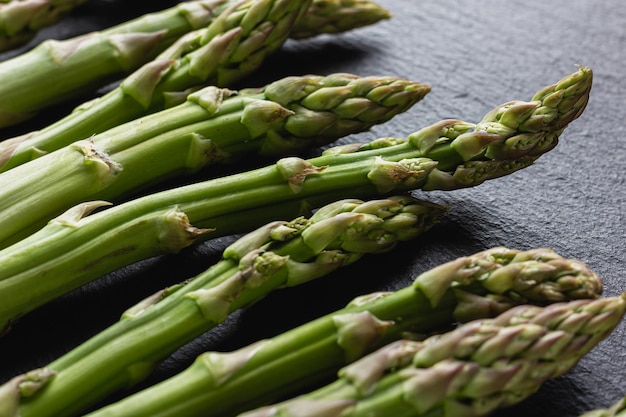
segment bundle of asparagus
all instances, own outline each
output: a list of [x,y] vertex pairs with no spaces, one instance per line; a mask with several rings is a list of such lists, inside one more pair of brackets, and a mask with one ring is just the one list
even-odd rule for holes
[[[119,201],[121,197],[173,177],[196,172],[208,166],[239,161],[244,156],[274,157],[288,155],[329,143],[347,135],[364,131],[409,109],[430,91],[429,86],[395,77],[359,77],[349,74],[332,74],[324,77],[315,75],[284,78],[259,89],[249,89],[237,92],[210,86],[190,95],[183,104],[121,125],[82,141],[77,142],[0,175],[0,248],[30,234],[73,205],[89,200]],[[33,197],[39,202],[34,210]]]
[[376,22],[389,15],[386,10],[367,0],[315,0],[306,11],[303,2],[290,2],[288,8],[283,7],[282,3],[274,0],[257,0],[243,3],[226,9],[206,27],[187,33],[155,58],[142,66],[123,80],[119,86],[103,96],[80,105],[71,114],[40,130],[0,142],[0,173],[35,158],[129,121],[183,102],[189,93],[209,85],[227,87],[256,70],[272,52],[279,48],[288,36],[304,37],[303,30],[310,36],[326,32],[345,31]]
[[540,305],[574,299],[593,299],[599,296],[601,289],[600,279],[580,261],[564,259],[549,249],[522,251],[499,247],[454,260],[420,274],[410,286],[390,293],[375,293],[359,297],[343,309],[331,313],[274,337],[230,353],[207,352],[201,355],[187,370],[161,383],[94,412],[90,417],[119,416],[135,417],[156,415],[185,417],[230,415],[289,396],[302,389],[326,380],[341,367],[384,345],[411,333],[426,333],[447,328],[456,320],[467,321],[494,316],[520,304],[529,303]]
[[477,417],[490,415],[493,411],[519,403],[538,390],[545,381],[565,374],[586,354],[612,332],[626,312],[626,296],[592,300],[579,300],[542,307],[524,305],[510,310],[495,318],[468,323],[448,333],[432,337],[420,342],[405,341],[390,345],[341,370],[337,381],[303,396],[264,408],[243,413],[240,417],[292,417],[337,416],[346,417],[386,415],[401,417],[433,416],[452,417]]
[[[229,25],[228,18],[221,18],[223,11],[249,7],[247,0],[194,0],[180,3],[174,7],[142,16],[104,30],[64,40],[46,40],[31,50],[6,61],[0,63],[0,78],[13,80],[0,86],[0,127],[15,125],[31,118],[39,112],[54,105],[90,93],[112,81],[130,73],[150,61],[185,35],[212,24],[216,20],[220,20],[220,25]],[[291,2],[277,1],[251,3],[256,13],[264,13],[276,3],[272,16],[279,17],[286,9],[302,7],[300,18],[280,21],[283,26],[277,32],[290,32],[289,24],[295,24],[295,37],[300,38],[322,33],[353,29],[388,17],[386,10],[369,1],[339,0],[299,0]],[[240,50],[253,47],[266,36],[278,41],[278,35],[272,33],[272,26],[265,26],[241,46]],[[329,20],[328,10],[343,10],[344,6],[348,9]],[[195,47],[202,46],[211,39],[198,43],[204,36],[197,32]],[[256,61],[249,59],[246,63],[249,68],[260,63],[260,54]],[[327,25],[319,26],[309,23],[318,19],[327,21]],[[230,33],[231,36],[240,38],[241,34]],[[243,33],[248,30],[247,23],[242,28]],[[302,31],[297,28],[299,24],[303,25]],[[308,6],[314,7],[306,14]],[[320,31],[310,31],[316,28]]]
[[[392,293],[378,293],[360,297],[343,309],[275,337],[229,354],[206,353],[190,368],[172,379],[95,413],[99,416],[222,416],[272,400],[330,376],[342,366],[409,331],[424,333],[443,329],[457,320],[466,321],[481,317],[490,317],[522,303],[547,304],[564,300],[598,298],[602,289],[600,278],[579,261],[563,258],[551,250],[541,249],[526,251],[494,248],[468,257],[460,258],[420,274],[410,286]],[[224,319],[228,313],[257,299],[277,285],[295,285],[353,262],[363,254],[387,250],[398,240],[406,240],[429,228],[441,212],[440,207],[403,197],[363,203],[352,201],[334,203],[317,212],[308,223],[270,225],[232,245],[224,253],[225,259],[198,277],[164,297],[160,294],[133,308],[119,322],[47,366],[17,377],[0,388],[0,402],[7,404],[7,413],[0,416],[53,416],[72,415],[110,391],[131,385],[145,376],[157,359]],[[248,271],[256,261],[260,249],[273,260],[261,263],[263,270]]]
[[[222,260],[187,283],[158,293],[128,310],[119,322],[44,368],[15,378],[0,389],[0,416],[64,416],[75,415],[113,391],[131,386],[145,378],[156,364],[176,349],[225,320],[230,313],[254,302],[277,288],[298,285],[328,274],[340,267],[353,263],[365,254],[385,252],[391,249],[399,242],[417,237],[437,223],[446,211],[444,207],[407,197],[400,196],[377,201],[341,200],[321,208],[310,219],[298,218],[290,222],[280,221],[270,223],[244,236],[225,249]],[[583,274],[582,281],[595,279]],[[32,390],[33,383],[40,388]]]
[[293,217],[306,209],[344,198],[367,198],[410,190],[447,190],[476,186],[487,180],[509,174],[530,165],[545,152],[553,148],[565,127],[582,113],[588,98],[592,77],[590,69],[582,68],[554,85],[543,89],[529,102],[512,102],[495,108],[478,124],[447,120],[429,126],[409,136],[407,140],[385,138],[360,147],[332,149],[322,156],[306,160],[295,157],[285,158],[270,166],[155,193],[88,215],[93,210],[108,203],[100,202],[84,203],[69,210],[32,235],[0,251],[0,326],[5,327],[15,318],[72,289],[130,263],[167,251],[175,252],[203,237],[225,235],[248,230],[275,219]]

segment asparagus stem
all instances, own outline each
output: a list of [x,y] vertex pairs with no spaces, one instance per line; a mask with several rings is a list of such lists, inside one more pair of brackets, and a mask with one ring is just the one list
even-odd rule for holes
[[[375,293],[357,298],[346,307],[276,336],[230,353],[207,352],[199,356],[191,366],[176,376],[92,413],[89,417],[198,416],[226,416],[283,398],[332,377],[340,368],[401,337],[408,332],[425,333],[445,329],[457,320],[464,321],[494,316],[521,303],[535,303],[542,305],[556,301],[569,300],[571,296],[598,298],[601,286],[599,278],[579,261],[565,259],[548,249],[522,251],[505,248],[493,248],[445,264],[419,275],[410,286],[390,293]],[[492,292],[491,287],[499,287],[498,292]],[[500,285],[484,284],[497,281]],[[553,292],[550,287],[561,289]],[[573,290],[572,282],[579,290]]]
[[[136,246],[123,246],[115,237],[115,233],[123,233],[144,217],[158,217],[174,209],[180,212],[194,227],[211,230],[210,237],[249,230],[272,219],[274,209],[285,204],[291,208],[318,207],[332,201],[347,198],[368,198],[411,190],[453,189],[478,185],[488,179],[503,176],[529,165],[543,153],[553,148],[563,129],[562,115],[570,122],[580,114],[588,96],[592,71],[582,68],[577,73],[553,87],[554,92],[546,97],[561,96],[564,90],[579,97],[573,107],[562,106],[550,120],[543,116],[552,108],[546,108],[541,101],[498,107],[487,120],[476,125],[458,121],[444,121],[425,128],[409,136],[407,140],[376,140],[354,152],[347,152],[345,147],[308,160],[292,157],[282,159],[273,165],[156,193],[105,209],[87,216],[77,216],[70,222],[53,222],[30,236],[0,251],[0,326],[6,326],[15,318],[78,286],[97,278],[102,274],[126,266],[131,259],[138,261],[149,253],[155,255],[166,249],[174,252],[176,247],[163,245],[156,234]],[[517,121],[518,130],[493,121],[494,117],[510,121],[512,114],[524,114]],[[534,126],[531,133],[523,129],[538,118],[543,120],[543,127]],[[521,147],[518,138],[531,135],[535,140]],[[519,112],[520,107],[533,108],[537,112]],[[232,216],[245,220],[239,224],[234,224]],[[208,238],[209,232],[191,237]]]
[[[173,177],[195,172],[207,166],[235,162],[243,156],[252,154],[275,157],[326,144],[346,135],[367,130],[375,124],[382,123],[403,112],[422,99],[429,90],[428,86],[394,77],[359,77],[347,74],[334,74],[327,76],[287,77],[258,90],[250,89],[236,93],[230,90],[208,87],[190,95],[185,103],[124,124],[0,174],[0,211],[2,215],[0,246],[4,247],[30,234],[73,205],[88,200],[117,200],[142,188]],[[274,1],[255,0],[256,4],[269,3]]]
[[30,41],[39,30],[45,27],[50,26],[59,21],[72,10],[85,2],[86,0],[5,0],[0,2],[0,51],[4,51],[18,46]]
[[75,415],[113,391],[130,386],[142,380],[158,362],[176,349],[225,320],[230,313],[254,302],[277,288],[295,286],[326,275],[340,267],[351,264],[366,254],[389,251],[400,241],[417,237],[437,223],[446,210],[440,206],[406,197],[394,197],[377,201],[342,200],[321,208],[310,219],[298,218],[290,222],[280,221],[270,223],[241,238],[226,249],[221,260],[209,269],[178,288],[163,292],[128,310],[119,322],[47,366],[45,374],[54,376],[40,393],[31,393],[23,398],[18,411],[20,416],[64,416]]
[[626,310],[626,296],[589,300],[578,300],[541,307],[527,305],[514,308],[493,319],[484,319],[465,324],[447,333],[429,338],[422,342],[403,341],[390,345],[342,369],[336,381],[311,393],[271,406],[243,413],[241,417],[351,416],[392,415],[402,417],[427,416],[485,416],[500,408],[509,407],[522,401],[538,390],[545,381],[565,374],[588,352],[610,334],[623,317]]
[[[230,83],[257,68],[267,53],[279,46],[279,37],[294,25],[299,38],[353,29],[374,23],[385,17],[381,7],[367,1],[361,4],[343,1],[334,7],[336,14],[334,25],[330,23],[316,30],[309,23],[328,10],[325,0],[299,0],[293,4],[277,1],[271,17],[278,18],[286,4],[289,8],[307,4],[312,9],[288,25],[284,19],[275,31],[269,25],[250,32],[249,21],[243,23],[240,34],[228,18],[218,18],[225,10],[240,12],[248,6],[261,13],[267,5],[266,1],[251,2],[237,11],[243,4],[242,0],[194,0],[180,3],[172,8],[147,14],[101,31],[65,40],[47,40],[26,53],[0,63],[0,76],[5,80],[12,80],[0,86],[0,128],[20,123],[51,106],[90,93],[112,81],[128,75],[154,59],[162,53],[171,54],[181,45],[174,45],[183,36],[185,47],[201,47],[206,43],[219,44],[225,34],[210,42],[210,36],[218,35],[214,29],[231,29],[229,36],[240,42],[231,58],[240,65],[233,68],[221,67],[219,77],[214,74],[204,74],[208,81],[213,78]],[[82,139],[100,131],[88,129],[108,128],[97,123],[106,123],[100,118],[97,122],[76,130],[75,140]],[[267,37],[272,46],[253,53],[257,42]],[[203,59],[194,58],[195,64],[218,57],[200,51]],[[208,39],[202,28],[211,26]],[[128,121],[138,109],[129,109]],[[72,117],[77,124],[82,117]],[[117,116],[110,123],[119,123]],[[249,58],[242,57],[242,53],[250,54]],[[305,25],[303,30],[298,29],[300,24]],[[82,105],[76,111],[83,112]],[[60,127],[55,132],[63,131]],[[343,7],[350,8],[344,12]]]

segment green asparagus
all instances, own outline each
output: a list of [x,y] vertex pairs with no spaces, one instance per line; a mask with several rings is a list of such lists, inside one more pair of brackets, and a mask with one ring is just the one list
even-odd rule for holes
[[330,378],[343,366],[384,345],[400,338],[407,333],[428,333],[445,329],[457,320],[466,321],[494,316],[520,303],[535,303],[541,305],[579,298],[598,298],[601,290],[601,280],[580,261],[565,259],[549,249],[518,250],[497,247],[451,261],[419,275],[410,286],[393,292],[371,294],[359,297],[346,307],[276,336],[230,353],[207,352],[199,356],[189,368],[169,379],[92,413],[89,417],[159,417],[226,416],[289,396],[308,386],[315,385]]
[[[127,311],[119,322],[36,373],[49,376],[50,380],[42,383],[41,390],[28,392],[19,402],[8,406],[9,412],[0,412],[0,416],[48,416],[55,417],[76,415],[113,391],[134,385],[146,377],[157,362],[172,352],[225,320],[230,313],[258,300],[276,288],[295,286],[328,274],[340,267],[351,264],[366,254],[388,251],[398,242],[415,238],[436,224],[446,211],[444,207],[406,197],[393,197],[388,199],[371,201],[344,200],[322,207],[310,219],[298,218],[291,222],[279,221],[270,223],[243,237],[225,249],[222,260],[184,285],[157,294]],[[19,377],[8,384],[21,390],[29,384],[28,377]],[[13,391],[0,398],[0,403],[9,404],[18,399]]]
[[243,156],[256,155],[271,157],[290,155],[308,148],[315,148],[347,135],[367,130],[375,124],[382,123],[407,110],[422,99],[431,89],[426,85],[394,77],[359,77],[344,73],[325,76],[290,76],[259,89],[246,89],[237,93],[231,90],[208,87],[190,95],[183,104],[121,125],[0,174],[0,247],[5,247],[39,229],[48,221],[74,205],[89,200],[116,201],[143,188],[183,174],[194,173],[208,166],[235,162]]
[[[182,36],[210,25],[225,10],[245,4],[242,0],[194,0],[180,3],[176,6],[162,11],[150,13],[104,30],[64,40],[46,40],[30,51],[0,63],[0,78],[11,81],[0,85],[0,128],[17,124],[29,119],[41,111],[56,104],[89,94],[112,81],[128,75],[153,59],[176,42]],[[298,0],[297,4],[307,4],[314,8],[295,22],[295,33],[299,33],[298,38],[329,32],[332,26],[342,30],[351,30],[381,20],[381,8],[367,2],[361,4],[345,3],[359,19],[350,19],[351,13],[339,13],[337,22],[319,28],[319,32],[312,32],[313,27],[308,23],[326,10],[324,0]],[[238,48],[240,53],[252,47],[265,36],[262,30]],[[296,7],[289,2],[277,1],[276,11],[280,11],[283,6]],[[258,64],[249,58],[245,64],[252,66]],[[264,4],[259,6],[256,10],[263,13]],[[298,30],[301,21],[304,29]],[[220,23],[229,26],[227,20]],[[232,32],[230,36],[242,36]],[[317,2],[322,2],[322,6],[316,6]]]
[[26,43],[31,40],[38,31],[43,28],[58,22],[68,13],[79,5],[83,4],[87,0],[2,0],[0,3],[0,51],[11,49]]
[[226,87],[257,69],[268,55],[280,47],[288,37],[295,23],[299,21],[311,2],[301,0],[290,2],[286,7],[280,0],[248,0],[225,9],[207,27],[187,33],[157,57],[131,74],[116,88],[99,98],[88,102],[78,107],[66,117],[40,130],[0,142],[0,173],[30,160],[119,125],[185,101],[190,92],[209,85]]
[[583,414],[579,417],[622,417],[626,416],[626,398],[625,396],[609,408],[605,409],[596,409]]
[[[0,142],[0,173],[79,140],[84,139],[126,122],[174,105],[184,100],[188,93],[204,85],[226,87],[255,70],[262,62],[264,58],[276,49],[287,35],[301,37],[311,36],[325,32],[339,32],[374,23],[389,14],[384,8],[366,0],[314,0],[308,11],[295,22],[275,24],[272,19],[280,18],[281,22],[294,15],[273,16],[269,4],[274,2],[267,0],[259,0],[254,9],[265,5],[267,17],[257,16],[260,22],[255,25],[249,19],[245,26],[241,24],[243,10],[251,6],[250,2],[229,13],[222,12],[221,17],[207,27],[186,34],[152,61],[146,64],[130,75],[117,87],[103,96],[79,106],[69,115],[42,129]],[[265,40],[264,35],[271,31],[273,26],[282,33]],[[264,42],[255,43],[258,38]],[[297,4],[289,4],[293,9]],[[225,18],[228,13],[233,17]]]
[[244,232],[275,219],[292,217],[311,207],[316,207],[344,198],[369,198],[412,190],[446,190],[476,186],[489,179],[513,173],[531,164],[545,152],[553,148],[564,128],[581,114],[588,99],[592,76],[591,70],[582,68],[551,87],[540,91],[532,102],[509,103],[490,112],[483,122],[476,125],[456,120],[445,120],[412,134],[405,140],[384,138],[350,151],[349,147],[332,148],[318,157],[306,160],[294,157],[284,158],[269,166],[155,193],[95,212],[90,212],[109,203],[99,201],[81,204],[69,210],[32,235],[0,251],[0,327],[5,328],[15,319],[62,294],[128,264],[165,252],[176,252],[200,239]]
[[429,338],[422,342],[402,341],[392,344],[342,369],[336,381],[312,392],[278,404],[242,413],[240,417],[292,417],[339,416],[343,417],[378,416],[410,417],[425,416],[458,417],[475,417],[491,415],[497,409],[509,407],[522,401],[538,390],[545,381],[561,376],[573,368],[579,360],[611,333],[623,317],[626,310],[626,296],[592,300],[578,300],[541,307],[525,305],[514,308],[494,319],[485,319],[465,324],[447,333]]

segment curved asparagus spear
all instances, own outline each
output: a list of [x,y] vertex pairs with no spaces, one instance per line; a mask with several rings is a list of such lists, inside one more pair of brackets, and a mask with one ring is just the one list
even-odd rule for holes
[[[131,73],[152,60],[160,53],[172,46],[182,36],[210,25],[225,10],[242,6],[242,0],[195,0],[180,3],[176,6],[162,11],[150,13],[104,30],[65,40],[46,40],[29,52],[0,63],[0,78],[11,81],[0,85],[0,128],[17,124],[31,118],[37,113],[53,105],[93,91],[111,81]],[[350,30],[377,22],[384,13],[384,9],[370,2],[356,3],[342,1],[338,6],[350,8],[348,12],[338,8],[335,20],[324,26],[311,26],[309,22],[319,20],[316,15],[327,10],[326,0],[299,0],[289,4],[289,8],[307,4],[313,9],[292,23],[298,38],[310,37],[324,33]],[[244,42],[241,38],[246,37],[234,29],[227,35],[242,43],[238,47],[238,53],[231,57],[250,52],[246,48],[254,49],[265,36],[277,41],[277,33],[271,34],[271,27],[267,26],[250,33],[252,37]],[[222,68],[222,78],[231,82],[259,64],[266,50],[246,59],[238,70]],[[194,42],[197,47],[209,41],[204,34],[198,33]],[[273,18],[280,15],[285,2],[276,2]],[[205,53],[203,57],[195,59],[195,64],[206,65],[206,59],[216,58]],[[268,2],[259,1],[257,5],[251,7],[262,14]],[[224,18],[213,30],[230,26],[230,22]],[[248,32],[248,24],[255,23],[254,18],[240,27],[244,33]],[[212,43],[224,44],[225,40],[222,35]],[[285,22],[276,32],[286,31]],[[160,72],[152,66],[153,78]],[[99,132],[91,130],[86,136]],[[193,32],[186,41],[194,38]],[[168,65],[161,61],[161,67]],[[200,68],[196,67],[196,77]],[[302,23],[304,29],[298,29]],[[93,129],[99,128],[95,123]],[[167,52],[175,53],[176,49]]]
[[598,409],[587,412],[579,417],[622,417],[626,416],[626,397],[624,397],[607,409]]
[[185,101],[188,93],[208,85],[226,87],[256,70],[268,55],[280,47],[288,37],[292,29],[307,9],[311,1],[303,0],[289,2],[287,6],[279,0],[249,0],[236,3],[222,11],[207,27],[187,33],[154,59],[131,74],[116,88],[99,98],[81,105],[67,116],[43,129],[0,142],[0,173],[30,160],[127,122]]
[[4,0],[0,2],[0,51],[7,50],[29,42],[39,30],[58,22],[68,13],[79,5],[83,4],[87,0]]
[[[184,104],[124,124],[83,141],[79,141],[0,175],[0,246],[19,240],[75,204],[94,199],[117,201],[122,197],[143,187],[183,174],[199,171],[207,166],[234,162],[245,155],[278,156],[291,155],[298,151],[323,145],[350,134],[367,130],[375,124],[382,123],[407,110],[425,96],[430,88],[422,84],[394,77],[359,77],[349,74],[333,74],[326,76],[287,77],[259,89],[244,90],[237,93],[229,90],[208,87],[190,95]],[[37,199],[37,209],[33,208],[33,199]]]
[[[279,221],[268,224],[236,241],[225,250],[221,261],[183,285],[157,294],[127,311],[120,321],[36,373],[51,376],[50,380],[41,385],[41,392],[29,392],[18,405],[12,403],[10,413],[0,413],[1,417],[17,414],[21,416],[69,416],[77,414],[112,392],[136,384],[147,376],[154,365],[177,349],[225,320],[230,313],[256,301],[277,288],[298,285],[328,274],[340,267],[351,264],[366,254],[388,251],[401,241],[417,237],[437,223],[446,210],[440,206],[406,197],[394,197],[389,199],[372,201],[344,200],[323,207],[309,219],[299,218],[291,222]],[[0,398],[0,404],[19,399],[12,393]],[[19,377],[8,385],[23,387],[29,384]]]
[[593,300],[579,300],[551,305],[543,308],[535,306],[519,306],[495,318],[468,323],[448,333],[418,342],[404,341],[393,344],[341,370],[337,381],[317,390],[286,402],[241,414],[241,417],[310,417],[334,415],[344,417],[387,415],[402,417],[433,416],[475,417],[491,415],[496,409],[509,407],[522,401],[538,390],[545,381],[565,374],[585,355],[611,333],[623,317],[626,310],[626,296]]
[[[444,121],[410,135],[408,140],[379,139],[350,153],[346,147],[309,160],[290,157],[266,167],[155,193],[88,215],[97,205],[81,205],[61,216],[34,234],[0,251],[0,327],[9,324],[12,320],[63,293],[130,263],[168,251],[175,252],[199,239],[242,232],[281,216],[292,217],[306,207],[317,207],[342,198],[367,198],[410,190],[452,189],[479,185],[486,180],[509,174],[527,166],[553,147],[566,124],[580,115],[587,100],[591,83],[591,71],[583,67],[579,71],[539,95],[543,100],[498,107],[486,121],[477,125],[456,121]],[[196,228],[212,229],[211,233],[198,234]],[[503,123],[493,122],[494,117]]]
[[456,320],[464,321],[494,316],[520,303],[547,303],[581,297],[597,298],[601,287],[599,278],[579,261],[565,259],[547,248],[522,251],[499,247],[484,251],[443,264],[418,276],[410,286],[390,293],[376,293],[358,298],[345,308],[324,316],[272,338],[230,353],[205,352],[186,370],[167,380],[93,413],[89,417],[145,417],[157,415],[164,417],[220,416],[229,415],[292,395],[302,389],[327,380],[341,367],[410,332],[426,333],[447,328]]

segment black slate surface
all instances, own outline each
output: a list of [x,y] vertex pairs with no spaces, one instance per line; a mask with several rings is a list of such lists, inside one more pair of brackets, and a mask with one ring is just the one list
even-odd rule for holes
[[[352,136],[340,142],[369,140],[382,136],[404,136],[439,119],[452,117],[476,122],[495,105],[514,99],[529,100],[535,91],[576,70],[577,64],[592,67],[595,77],[590,103],[582,117],[566,130],[558,147],[538,160],[535,166],[469,190],[415,194],[451,206],[448,220],[420,240],[404,244],[391,253],[370,257],[325,279],[301,287],[275,293],[172,355],[146,384],[162,379],[185,368],[198,353],[207,350],[229,350],[277,333],[342,306],[354,296],[376,290],[389,290],[406,286],[419,272],[454,258],[498,245],[522,249],[550,246],[563,256],[582,259],[604,278],[606,296],[619,295],[624,289],[625,216],[626,202],[624,179],[626,116],[624,67],[626,63],[626,4],[621,0],[590,1],[586,0],[554,1],[378,0],[394,14],[393,19],[357,31],[300,42],[291,41],[254,76],[241,85],[256,86],[290,74],[348,72],[360,75],[397,75],[430,84],[433,92],[408,112],[366,133]],[[116,320],[123,310],[146,295],[196,274],[213,263],[232,238],[223,238],[192,247],[177,255],[154,258],[109,275],[28,315],[0,343],[0,381],[47,363]],[[589,354],[567,375],[544,385],[540,391],[521,404],[495,415],[572,417],[594,407],[607,406],[626,393],[626,327],[622,323],[611,336]],[[174,5],[172,1],[132,2],[91,0],[60,24],[45,30],[26,47],[0,55],[0,60],[8,59],[48,37],[60,39],[106,27],[149,11]],[[68,111],[70,107],[60,107],[26,125],[0,132],[1,137],[36,128]]]

